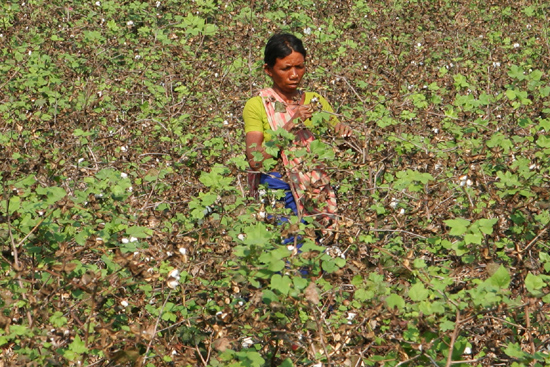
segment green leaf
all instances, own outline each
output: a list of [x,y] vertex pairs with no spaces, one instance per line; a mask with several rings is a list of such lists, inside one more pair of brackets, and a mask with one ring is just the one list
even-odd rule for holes
[[409,297],[414,301],[421,301],[425,300],[428,296],[429,295],[429,291],[424,287],[424,284],[419,282],[412,286],[409,291]]
[[520,345],[518,344],[520,343],[509,343],[507,347],[504,351],[509,357],[521,359],[527,356],[527,353],[522,350]]
[[29,330],[27,326],[23,325],[10,325],[9,330],[11,335],[18,336],[23,336],[28,334],[29,332]]
[[331,160],[334,159],[334,151],[331,146],[322,142],[321,140],[315,140],[310,143],[310,145],[311,153],[317,155],[319,160],[320,159],[327,159]]
[[73,351],[74,353],[81,354],[85,353],[89,350],[88,349],[85,344],[81,339],[79,335],[76,335],[73,341],[69,346],[69,350]]
[[516,99],[516,94],[514,90],[510,89],[507,89],[505,93],[508,98],[508,99],[512,101]]
[[372,299],[375,296],[374,291],[363,289],[359,289],[355,291],[354,295],[354,299],[355,299],[362,302],[365,301]]
[[481,245],[481,243],[483,238],[481,234],[476,233],[474,234],[465,234],[464,236],[464,240],[466,244],[474,244]]
[[[340,268],[338,258],[332,258],[331,256],[327,255],[322,257],[322,262],[321,266],[324,271],[330,274],[336,271]],[[340,259],[344,260],[345,263],[345,259]]]
[[455,323],[449,320],[443,320],[440,324],[440,330],[443,331],[450,331],[455,329]]
[[255,224],[247,227],[242,230],[246,235],[243,241],[244,244],[251,245],[257,245],[262,246],[268,244],[272,236],[272,232],[268,231],[264,224],[260,222]]
[[64,317],[62,312],[58,311],[57,311],[51,316],[50,316],[49,320],[52,324],[54,326],[58,328],[63,326],[67,324],[68,319],[65,317]]
[[282,260],[276,260],[278,261],[273,261],[269,263],[268,268],[269,271],[274,272],[278,272],[284,269],[285,265],[285,262]]
[[277,113],[285,113],[286,111],[286,105],[279,101],[275,101],[274,106],[274,111]]
[[497,271],[489,278],[486,281],[486,283],[495,286],[499,288],[508,288],[511,278],[509,273],[503,265],[501,265]]
[[128,227],[126,230],[126,234],[133,237],[140,238],[146,238],[150,237],[153,233],[154,232],[150,229],[146,227],[136,226],[131,226],[133,227]]
[[489,235],[493,233],[493,229],[494,225],[498,222],[498,218],[494,218],[490,219],[481,219],[477,221],[474,223],[479,230],[483,233]]
[[279,274],[275,274],[271,279],[271,281],[270,288],[273,289],[277,290],[282,293],[282,294],[287,295],[290,290],[290,286],[292,282],[291,278],[287,276],[282,276]]
[[212,36],[216,34],[218,29],[218,28],[216,25],[212,24],[206,24],[203,30],[203,34],[206,36]]
[[430,302],[428,301],[422,301],[419,305],[419,311],[426,315],[439,314],[444,314],[445,312],[445,308],[443,303],[439,301]]
[[[12,214],[20,209],[21,205],[21,198],[18,196],[14,196],[10,198],[9,203],[9,213]],[[3,202],[1,204],[5,211],[5,202],[1,201]]]
[[46,196],[46,198],[45,202],[47,205],[51,205],[55,203],[67,195],[64,189],[60,187],[48,187],[44,188],[40,187],[37,187],[36,192],[38,195],[42,195]]
[[396,294],[391,294],[385,300],[388,307],[388,308],[392,308],[396,307],[398,310],[402,310],[405,305],[405,303],[404,299],[400,296]]
[[466,233],[469,225],[470,225],[470,221],[462,218],[459,218],[455,219],[445,220],[444,223],[452,229],[449,232],[450,235],[456,236],[460,236]]
[[540,289],[547,285],[546,284],[542,278],[542,277],[528,273],[525,279],[525,285],[528,291],[534,295],[536,295],[540,294]]
[[240,361],[245,363],[247,363],[242,366],[251,367],[260,367],[264,366],[265,362],[265,361],[258,352],[254,351],[243,350],[243,351],[238,352],[235,354]]
[[526,76],[523,69],[520,67],[516,65],[512,65],[508,74],[511,78],[514,78],[520,81],[526,79]]
[[294,288],[301,290],[306,288],[308,284],[308,280],[300,276],[301,277],[297,276],[293,277]]
[[262,291],[262,301],[266,304],[268,305],[272,303],[273,302],[279,302],[278,296],[273,292],[269,290],[266,289]]

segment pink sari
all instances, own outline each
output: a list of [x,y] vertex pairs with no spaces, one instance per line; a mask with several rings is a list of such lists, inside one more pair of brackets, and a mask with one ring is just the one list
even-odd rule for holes
[[[337,208],[336,195],[330,184],[330,179],[322,164],[312,163],[294,156],[293,152],[305,148],[310,153],[310,143],[315,139],[310,130],[303,128],[295,133],[294,144],[280,153],[297,206],[300,217],[314,217],[315,221],[320,224],[323,229],[334,229],[337,219]],[[286,107],[286,105],[282,99],[271,87],[260,91],[270,126],[273,131],[283,127],[292,117],[287,108],[282,112],[281,104]]]

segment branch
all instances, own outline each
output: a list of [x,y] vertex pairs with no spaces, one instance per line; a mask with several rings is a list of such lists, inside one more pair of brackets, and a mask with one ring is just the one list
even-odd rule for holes
[[408,234],[419,238],[426,239],[428,238],[426,237],[421,235],[415,234],[415,233],[403,230],[399,230],[383,229],[369,229],[369,231],[378,232],[395,232]]
[[422,353],[420,354],[419,354],[414,357],[404,361],[398,363],[395,367],[398,367],[413,361],[417,359],[423,355],[423,353]]
[[172,291],[172,289],[170,289],[169,293],[164,302],[159,312],[159,315],[156,321],[153,333],[152,334],[146,350],[144,356],[145,359],[147,359],[147,356],[151,348],[152,344],[155,339],[157,332],[158,326],[163,313],[165,307],[171,295]]
[[454,347],[455,342],[459,332],[460,318],[460,313],[458,309],[457,308],[456,315],[455,327],[451,337],[451,339],[449,347],[449,351],[447,359],[446,367],[450,367],[453,363],[452,358],[452,354]]
[[548,223],[537,235],[525,248],[519,251],[520,252],[524,252],[529,250],[543,234],[547,232],[550,227],[550,223]]

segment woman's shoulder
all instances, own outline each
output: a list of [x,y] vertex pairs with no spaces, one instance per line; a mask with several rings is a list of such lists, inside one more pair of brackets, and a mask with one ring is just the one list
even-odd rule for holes
[[245,117],[251,115],[249,114],[255,115],[262,114],[265,110],[264,105],[263,107],[263,102],[260,96],[256,96],[247,100],[243,110],[243,114]]
[[263,106],[262,98],[258,95],[259,96],[250,97],[252,98],[248,99],[245,105],[245,109],[248,105],[250,107],[254,107],[258,105]]
[[323,107],[323,109],[328,110],[326,111],[333,112],[332,107],[328,100],[320,94],[316,92],[304,92],[306,93],[305,100],[304,104],[309,104],[315,97]]
[[305,91],[305,103],[309,103],[312,99],[316,98],[321,101],[328,102],[325,97],[324,97],[320,94],[316,92]]

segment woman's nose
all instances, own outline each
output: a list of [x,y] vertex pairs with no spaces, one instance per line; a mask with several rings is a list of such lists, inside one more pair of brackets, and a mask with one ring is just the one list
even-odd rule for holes
[[292,68],[290,77],[293,79],[297,78],[298,76],[298,74],[294,68],[293,70]]

